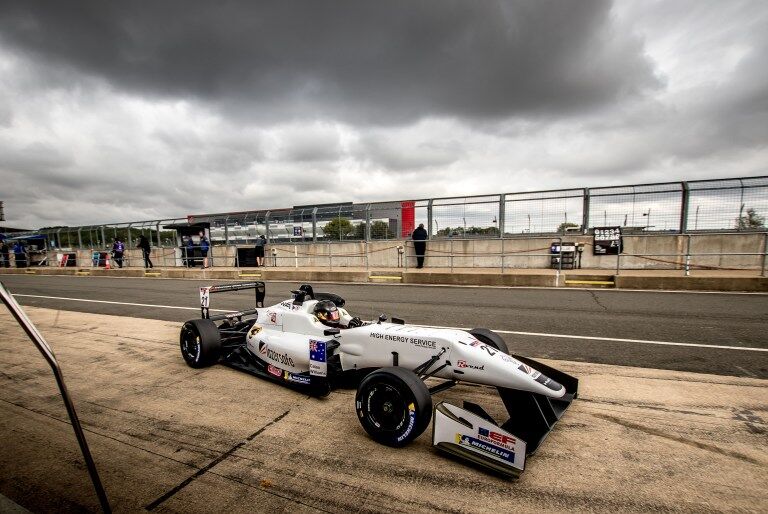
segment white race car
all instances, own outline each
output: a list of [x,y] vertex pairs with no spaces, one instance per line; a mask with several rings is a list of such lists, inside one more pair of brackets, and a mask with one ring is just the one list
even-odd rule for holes
[[[335,387],[358,383],[355,407],[362,426],[375,441],[390,446],[404,446],[424,432],[433,416],[432,395],[463,381],[496,387],[511,418],[499,426],[480,406],[465,402],[463,409],[443,402],[434,410],[433,443],[436,447],[506,474],[516,476],[524,469],[525,456],[533,453],[577,395],[578,379],[527,358],[509,355],[504,339],[487,329],[461,330],[409,325],[394,317],[389,323],[384,315],[374,322],[364,322],[350,316],[344,308],[345,300],[332,293],[315,293],[310,285],[302,285],[289,300],[264,308],[265,285],[262,281],[200,288],[202,318],[184,322],[180,336],[181,353],[187,364],[195,369],[220,363],[320,396],[326,395]],[[209,310],[210,294],[253,288],[257,294],[254,309],[211,316]],[[329,321],[318,309],[329,304],[339,316]],[[443,380],[430,388],[423,381],[430,377]]]

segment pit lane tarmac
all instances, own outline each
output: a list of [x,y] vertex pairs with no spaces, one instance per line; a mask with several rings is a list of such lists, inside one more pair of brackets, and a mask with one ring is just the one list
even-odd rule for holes
[[[512,509],[526,511],[765,511],[768,507],[767,380],[563,361],[546,361],[580,378],[580,396],[534,456],[519,481],[507,480],[445,457],[431,449],[429,429],[410,446],[399,450],[379,446],[368,438],[355,417],[352,390],[335,391],[327,399],[315,399],[221,366],[196,371],[186,366],[178,353],[178,323],[27,307],[28,313],[55,350],[114,511],[201,512],[219,511],[364,512],[499,512]],[[32,511],[99,509],[50,371],[4,308],[0,313],[0,425],[4,434],[4,451],[0,453],[0,493]],[[483,405],[500,419],[503,408],[491,388],[463,385],[435,396],[459,404],[466,399]]]

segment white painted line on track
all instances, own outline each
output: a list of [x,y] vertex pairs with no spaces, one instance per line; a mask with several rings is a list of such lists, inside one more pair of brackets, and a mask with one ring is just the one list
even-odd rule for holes
[[[20,294],[13,294],[14,297],[22,297],[59,300],[107,304],[129,306],[149,307],[156,308],[191,310],[199,311],[201,307],[175,306],[138,303],[99,300],[75,298],[38,295]],[[226,312],[230,311],[219,309],[212,309],[209,311]]]
[[[768,348],[761,348],[738,346],[717,345],[711,344],[686,343],[633,339],[601,337],[593,336],[584,336],[564,334],[542,333],[501,330],[493,330],[495,333],[502,334],[521,335],[539,337],[602,341],[613,342],[622,342],[644,344],[668,346],[675,346],[732,350],[764,352],[768,352]],[[425,325],[419,325],[430,328],[444,328],[460,330],[472,330],[468,327],[449,327]]]
[[[522,335],[529,336],[568,339],[645,344],[654,345],[688,347],[744,351],[768,352],[768,348],[762,348],[692,343],[686,343],[646,340],[573,335],[501,330],[492,330],[499,334]],[[75,298],[49,296],[22,294],[16,294],[12,296],[34,298],[84,302],[117,305],[172,309],[191,310],[199,311],[199,307],[176,306],[136,303],[99,300]],[[418,325],[430,328],[440,328],[460,330],[470,330],[470,327],[452,327],[425,325]],[[230,312],[222,309],[210,309],[210,311],[221,312]]]

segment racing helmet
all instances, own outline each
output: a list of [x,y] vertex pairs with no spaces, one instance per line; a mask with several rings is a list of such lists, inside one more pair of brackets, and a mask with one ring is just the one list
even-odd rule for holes
[[335,327],[339,325],[340,317],[339,310],[333,302],[329,300],[320,300],[314,307],[313,313],[324,325]]

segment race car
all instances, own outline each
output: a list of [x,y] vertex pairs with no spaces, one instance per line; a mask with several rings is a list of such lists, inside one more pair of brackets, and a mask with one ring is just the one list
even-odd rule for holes
[[[507,475],[516,476],[524,469],[525,456],[534,452],[577,395],[578,379],[528,358],[509,354],[505,341],[492,331],[480,328],[467,331],[406,324],[403,320],[382,315],[376,320],[365,322],[350,315],[341,296],[331,293],[314,292],[312,285],[306,284],[291,292],[291,297],[273,306],[264,307],[265,282],[249,282],[200,288],[201,318],[188,321],[181,328],[180,345],[183,358],[190,367],[200,368],[220,363],[319,397],[338,387],[358,386],[354,408],[365,431],[377,442],[394,447],[405,446],[423,433],[433,418],[432,395],[462,382],[494,386],[511,418],[500,425],[478,405],[465,401],[462,408],[443,402],[434,409],[433,446]],[[247,310],[210,316],[211,293],[255,289],[255,306]],[[429,388],[425,382],[429,377],[433,385]]]

